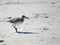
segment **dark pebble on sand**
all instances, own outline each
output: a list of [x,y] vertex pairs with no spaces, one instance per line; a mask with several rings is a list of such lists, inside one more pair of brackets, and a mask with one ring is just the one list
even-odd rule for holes
[[0,43],[3,43],[4,41],[5,40],[0,40]]
[[43,30],[48,30],[48,28],[43,28]]
[[51,2],[51,4],[55,4],[57,2]]

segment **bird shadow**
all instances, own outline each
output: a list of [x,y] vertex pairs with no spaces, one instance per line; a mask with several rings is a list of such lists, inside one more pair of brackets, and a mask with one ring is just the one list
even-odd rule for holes
[[24,34],[36,34],[38,33],[30,32],[17,32],[15,33]]

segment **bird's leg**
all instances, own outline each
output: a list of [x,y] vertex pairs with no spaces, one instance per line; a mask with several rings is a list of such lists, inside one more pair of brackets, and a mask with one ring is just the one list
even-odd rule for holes
[[12,25],[16,31],[17,32],[18,32],[16,26]]

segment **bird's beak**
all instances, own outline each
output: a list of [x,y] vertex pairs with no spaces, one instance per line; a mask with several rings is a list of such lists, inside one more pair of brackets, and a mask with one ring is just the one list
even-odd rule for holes
[[24,18],[28,19],[30,18],[26,17]]

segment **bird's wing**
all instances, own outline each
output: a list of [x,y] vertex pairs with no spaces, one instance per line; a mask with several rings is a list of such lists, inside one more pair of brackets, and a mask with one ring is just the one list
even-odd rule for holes
[[14,21],[18,18],[20,17],[3,17],[5,18],[0,18],[0,22],[10,22],[8,21],[12,20]]
[[3,17],[5,18],[0,18],[0,22],[6,22],[13,19],[12,17]]

